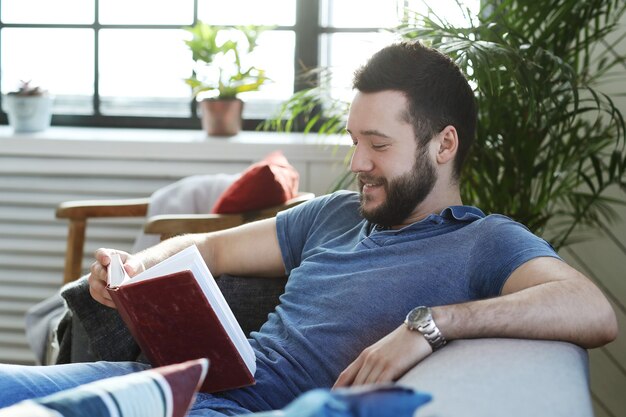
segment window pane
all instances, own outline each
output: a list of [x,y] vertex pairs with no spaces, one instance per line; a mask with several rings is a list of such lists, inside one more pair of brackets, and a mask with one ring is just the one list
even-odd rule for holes
[[257,92],[247,93],[257,98],[287,99],[293,93],[294,71],[294,59],[295,37],[294,32],[288,31],[270,31],[260,34],[258,41],[258,46],[253,53],[249,54],[249,64],[266,71],[266,75],[271,79],[271,82],[267,83]]
[[94,19],[94,0],[2,0],[1,9],[2,21],[5,23],[25,23],[72,24],[84,24],[93,23]]
[[99,5],[99,19],[102,24],[168,24],[185,25],[193,23],[193,0],[100,0]]
[[326,26],[351,28],[360,27],[385,28],[397,25],[404,1],[392,0],[323,0],[321,4],[322,18],[322,25]]
[[101,31],[100,40],[100,54],[99,83],[103,114],[162,116],[189,116],[190,91],[183,79],[191,74],[191,53],[183,42],[187,33],[179,29],[106,29]]
[[461,25],[464,21],[463,13],[459,7],[457,1],[470,10],[473,15],[477,15],[480,5],[480,0],[439,0],[435,1],[419,0],[322,0],[321,7],[322,15],[321,20],[323,26],[349,28],[363,27],[382,28],[388,28],[396,26],[399,22],[405,7],[409,10],[427,14],[429,8],[437,15],[456,25]]
[[[2,92],[5,93],[15,89],[20,80],[32,80],[33,84],[40,85],[55,96],[54,113],[77,113],[81,114],[92,113],[91,102],[94,83],[94,46],[93,31],[89,29],[46,29],[8,28],[2,30]],[[24,51],[36,51],[36,53],[24,53]]]
[[[464,10],[460,9],[457,3],[458,0],[437,0],[436,2],[432,1],[427,4],[422,0],[406,0],[407,4],[407,9],[422,14],[427,14],[430,8],[435,15],[456,26],[461,26],[467,24]],[[469,9],[472,16],[477,16],[480,9],[480,0],[462,0],[458,2],[461,3],[463,7]]]
[[350,101],[353,95],[352,88],[352,77],[355,70],[366,62],[367,59],[377,51],[381,49],[395,40],[394,36],[388,33],[341,33],[326,35],[322,35],[322,66],[332,67],[331,96],[334,98],[346,101]]
[[268,0],[264,1],[256,0],[231,0],[227,1],[219,0],[199,0],[198,5],[198,18],[209,24],[220,25],[273,25],[289,26],[295,24],[295,0]]
[[291,31],[268,31],[259,35],[258,46],[250,56],[250,63],[255,66],[266,71],[266,74],[272,81],[263,85],[259,91],[240,94],[240,98],[246,102],[244,109],[244,117],[257,119],[269,117],[282,101],[286,100],[293,94],[295,33]]

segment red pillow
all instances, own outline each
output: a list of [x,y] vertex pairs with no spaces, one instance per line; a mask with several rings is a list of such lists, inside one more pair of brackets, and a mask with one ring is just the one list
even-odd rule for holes
[[299,174],[295,168],[289,164],[282,152],[276,151],[267,156],[263,160],[252,165],[242,173],[241,177],[225,190],[218,199],[212,209],[212,213],[225,214],[230,214],[263,209],[279,205],[296,196],[298,191]]

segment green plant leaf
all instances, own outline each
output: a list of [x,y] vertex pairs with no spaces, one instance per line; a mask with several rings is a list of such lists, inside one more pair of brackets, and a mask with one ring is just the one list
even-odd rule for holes
[[[269,27],[255,26],[249,26],[233,28],[214,26],[198,21],[195,25],[182,28],[192,34],[192,40],[186,40],[185,43],[192,52],[192,58],[197,64],[201,64],[191,77],[187,78],[185,82],[192,87],[193,96],[209,91],[217,90],[219,98],[227,99],[236,97],[239,93],[258,90],[261,86],[270,80],[265,75],[264,71],[252,66],[244,66],[243,61],[257,46],[257,37]],[[202,70],[216,66],[219,76],[215,77],[211,72],[204,74]],[[218,37],[221,33],[235,38],[225,38],[221,43],[218,43]],[[233,65],[222,65],[225,61]]]

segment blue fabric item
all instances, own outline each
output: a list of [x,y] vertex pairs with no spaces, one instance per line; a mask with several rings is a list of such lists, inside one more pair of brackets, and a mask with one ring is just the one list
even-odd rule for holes
[[447,208],[438,215],[432,214],[421,221],[397,230],[381,230],[359,216],[359,194],[344,191],[321,197],[279,214],[277,218],[278,237],[286,268],[290,275],[280,304],[258,333],[252,333],[252,345],[257,353],[256,385],[223,394],[253,411],[282,408],[307,390],[332,386],[339,374],[365,349],[401,325],[408,311],[419,305],[436,306],[463,302],[498,295],[511,272],[526,261],[539,256],[558,257],[550,245],[507,217],[499,215],[485,216],[478,208],[461,206]]
[[316,389],[308,392],[299,397],[282,410],[278,412],[266,412],[251,414],[255,417],[385,417],[412,417],[417,408],[433,399],[429,394],[417,392],[411,389],[392,385],[372,385],[367,387],[340,389],[332,391],[325,389]]

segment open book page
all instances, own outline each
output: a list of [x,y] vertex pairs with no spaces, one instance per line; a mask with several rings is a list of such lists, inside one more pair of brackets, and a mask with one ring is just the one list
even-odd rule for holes
[[109,274],[109,286],[114,287],[113,283],[119,283],[115,286],[121,286],[131,283],[135,283],[159,277],[184,270],[190,270],[193,274],[208,301],[213,308],[229,337],[240,353],[250,372],[254,375],[256,368],[256,360],[253,350],[213,277],[196,246],[194,245],[185,249],[131,278],[125,272],[119,255],[113,256],[108,270]]
[[124,268],[119,254],[115,254],[111,256],[111,260],[108,269],[108,285],[113,288],[120,286],[125,281],[130,279]]

